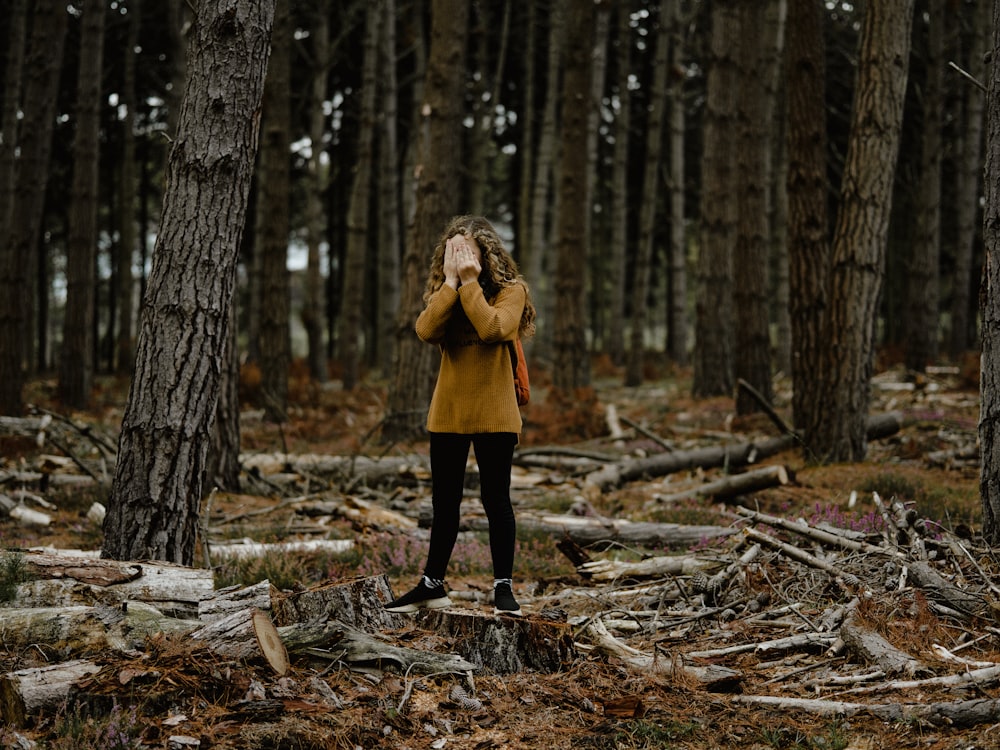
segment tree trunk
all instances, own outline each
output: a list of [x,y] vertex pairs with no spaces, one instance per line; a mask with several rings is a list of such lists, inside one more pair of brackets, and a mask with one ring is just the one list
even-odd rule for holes
[[360,341],[364,333],[364,323],[367,319],[367,263],[369,240],[369,211],[371,200],[374,151],[377,81],[379,54],[378,43],[382,13],[381,4],[377,2],[367,4],[362,69],[362,81],[360,89],[359,125],[350,201],[347,217],[348,238],[344,265],[340,315],[341,333],[339,337],[344,389],[350,391],[357,386],[360,376]]
[[67,246],[66,287],[66,305],[60,361],[58,392],[63,404],[85,410],[89,405],[94,372],[94,329],[96,297],[96,277],[99,153],[105,3],[101,0],[85,0],[83,8],[77,88],[76,127],[73,148],[73,175]]
[[[979,215],[979,199],[983,176],[983,138],[985,103],[985,93],[971,83],[962,83],[961,97],[964,111],[959,167],[956,190],[956,226],[955,257],[951,298],[951,323],[948,350],[954,359],[975,345],[976,341],[972,298],[973,284],[973,259],[981,225],[977,226]],[[987,64],[984,60],[984,52],[989,47],[992,18],[992,4],[986,0],[977,0],[969,31],[971,42],[967,60],[968,71],[980,81],[986,81]]]
[[815,427],[829,416],[816,391],[808,388],[816,385],[815,374],[821,365],[822,323],[826,314],[831,253],[829,236],[825,83],[826,78],[824,40],[822,32],[822,9],[817,2],[793,0],[789,3],[787,61],[788,173],[787,175],[790,321],[792,338],[791,373],[793,385],[792,404],[793,424],[799,428]]
[[478,4],[475,27],[470,31],[474,37],[472,66],[480,75],[473,77],[472,88],[471,117],[473,125],[469,130],[469,146],[462,177],[466,195],[465,204],[469,213],[482,215],[486,210],[486,196],[492,187],[491,181],[486,177],[490,172],[490,165],[497,153],[493,140],[494,120],[501,103],[507,50],[509,45],[512,8],[511,0],[503,0],[502,4],[497,2]]
[[426,79],[421,129],[424,133],[415,170],[417,177],[416,207],[403,262],[403,285],[397,329],[397,363],[395,377],[388,398],[388,411],[382,438],[390,441],[422,433],[434,378],[432,348],[417,339],[413,325],[423,306],[422,296],[431,252],[445,224],[458,208],[459,196],[456,175],[460,173],[465,64],[469,9],[467,1],[433,0],[431,43]]
[[[593,155],[587,166],[587,193],[593,206],[599,199],[603,206],[606,199],[597,197],[598,190],[607,182],[599,174],[604,160],[598,155],[603,151],[600,137],[603,104],[605,100],[608,60],[609,30],[612,3],[607,0],[598,0],[594,4],[594,20],[591,47],[591,79],[588,100],[590,104],[587,120],[587,142],[586,153]],[[589,238],[588,245],[591,249],[587,257],[588,288],[589,292],[587,306],[590,338],[603,351],[607,304],[605,287],[601,280],[606,278],[605,266],[607,254],[607,214],[588,210],[583,234]]]
[[[557,219],[557,206],[552,187],[558,146],[559,108],[563,54],[566,39],[564,16],[567,0],[553,0],[550,9],[545,83],[546,91],[537,148],[533,153],[534,175],[530,205],[530,233],[527,239],[522,265],[525,278],[531,283],[534,303],[542,319],[552,319],[545,314],[552,310],[553,293],[551,240],[552,228]],[[529,348],[536,356],[550,352],[554,333],[549,326],[540,326]]]
[[866,453],[865,424],[870,397],[870,378],[873,365],[876,307],[882,283],[892,194],[908,69],[913,0],[889,0],[865,5],[859,54],[859,70],[834,240],[829,312],[820,341],[822,348],[818,369],[808,375],[817,384],[805,386],[823,406],[827,418],[805,426],[804,443],[811,456],[822,461],[862,460]]
[[291,62],[292,26],[290,0],[275,0],[274,26],[262,107],[262,124],[257,186],[255,253],[260,259],[260,306],[258,358],[261,372],[261,395],[266,419],[279,423],[287,421],[289,368],[291,359],[289,322],[290,308],[289,274],[287,265],[290,228]]
[[625,381],[625,386],[634,387],[642,385],[645,343],[648,314],[649,288],[652,269],[657,211],[660,204],[660,192],[657,188],[660,176],[670,57],[669,53],[671,30],[670,16],[671,0],[661,0],[659,12],[652,86],[647,106],[646,144],[637,249],[633,274],[631,327]]
[[131,373],[134,358],[133,343],[133,327],[135,286],[132,268],[135,261],[137,237],[136,209],[137,197],[135,125],[138,99],[136,88],[136,61],[141,8],[141,0],[131,0],[127,7],[127,30],[123,66],[123,84],[121,100],[125,113],[121,123],[122,135],[122,147],[120,179],[120,232],[116,262],[118,325],[116,341],[115,371],[125,376]]
[[0,123],[3,137],[0,141],[0,237],[9,238],[12,217],[17,157],[18,125],[25,55],[27,18],[26,0],[12,0],[7,11],[8,37],[4,65],[3,89],[4,93]]
[[590,363],[586,336],[585,273],[590,241],[585,232],[591,199],[586,188],[590,157],[587,153],[587,123],[590,106],[591,53],[594,21],[592,3],[569,3],[566,9],[566,50],[560,105],[561,140],[558,173],[557,264],[555,276],[555,315],[553,319],[553,387],[567,392],[590,384]]
[[630,23],[630,17],[635,4],[626,0],[621,0],[617,6],[616,19],[617,28],[616,51],[617,78],[616,89],[618,108],[614,120],[614,132],[615,136],[611,172],[611,235],[607,274],[608,296],[608,319],[606,348],[613,364],[619,366],[625,363],[625,348],[624,343],[626,307],[625,301],[626,261],[628,242],[628,160],[631,120],[631,98],[628,86],[631,74],[631,52],[633,45]]
[[220,378],[215,420],[212,430],[212,436],[206,459],[206,489],[210,492],[215,489],[232,492],[240,491],[240,445],[241,441],[239,384],[240,372],[238,337],[238,303],[235,296],[229,311],[229,330],[219,372]]
[[237,3],[206,0],[200,4],[192,38],[189,75],[179,129],[170,158],[170,174],[138,340],[136,369],[122,424],[117,466],[104,527],[103,557],[118,559],[157,559],[189,564],[193,561],[208,446],[218,398],[220,364],[227,344],[236,266],[258,136],[258,114],[269,52],[274,0],[247,0]]
[[68,20],[65,4],[55,0],[38,0],[34,5],[32,28],[25,65],[22,116],[17,144],[19,157],[8,241],[0,245],[0,413],[17,416],[23,412],[22,390],[25,378],[25,363],[33,363],[34,318],[31,314],[33,304],[32,285],[35,280],[34,269],[38,267],[38,248],[50,158],[60,73]]
[[[738,220],[733,259],[734,276],[740,281],[733,286],[734,326],[733,365],[736,378],[747,382],[768,402],[772,401],[768,269],[771,231],[769,227],[773,115],[775,106],[778,67],[774,62],[780,48],[782,28],[777,0],[767,0],[765,9],[744,3],[738,8],[742,35],[737,48],[738,93],[736,134],[737,156],[737,176],[736,193]],[[761,403],[745,389],[739,389],[736,395],[736,413],[743,415],[759,411]]]
[[915,232],[905,279],[907,294],[904,319],[905,362],[908,369],[924,373],[928,364],[934,364],[938,354],[941,238],[942,145],[944,69],[945,0],[929,0],[926,30],[926,72],[922,90],[922,115],[920,169],[914,216]]
[[400,191],[398,135],[398,87],[396,71],[396,0],[385,0],[382,15],[379,65],[382,81],[382,98],[379,155],[379,201],[378,280],[378,334],[377,338],[380,370],[384,379],[391,379],[395,357],[395,328],[399,307],[400,285],[400,267],[402,251],[402,227],[399,196]]
[[310,153],[308,161],[308,177],[305,188],[305,223],[307,238],[307,264],[303,304],[301,316],[307,337],[307,360],[311,379],[324,384],[328,377],[324,342],[323,283],[321,261],[321,248],[325,228],[322,195],[329,181],[323,161],[326,118],[324,107],[326,101],[329,70],[330,44],[329,0],[318,0],[310,24],[310,40],[312,47],[312,61],[309,118]]
[[700,397],[730,395],[734,385],[731,331],[733,323],[733,263],[732,248],[735,241],[738,216],[737,197],[734,193],[736,182],[736,136],[735,121],[737,109],[738,77],[736,51],[741,43],[738,4],[732,0],[720,0],[712,4],[712,26],[710,48],[707,56],[708,74],[702,161],[701,236],[697,268],[698,290],[696,299],[693,395]]
[[983,521],[983,538],[992,546],[1000,545],[1000,5],[993,4],[991,51],[988,80],[985,182],[985,199],[983,232],[986,257],[980,295],[980,313],[982,320],[982,349],[980,375],[980,402],[979,437],[982,459],[980,486]]
[[689,317],[688,312],[687,227],[685,221],[686,180],[685,173],[685,69],[685,32],[680,3],[674,3],[670,22],[672,30],[671,41],[671,63],[672,73],[669,91],[669,184],[670,238],[668,262],[669,276],[668,312],[666,350],[671,361],[682,367],[688,364]]

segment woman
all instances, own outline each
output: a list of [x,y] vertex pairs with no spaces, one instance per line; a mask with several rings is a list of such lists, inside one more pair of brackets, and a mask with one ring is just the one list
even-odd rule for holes
[[423,608],[441,608],[451,604],[444,587],[445,574],[457,538],[469,447],[473,446],[480,474],[481,498],[489,523],[489,536],[494,575],[494,614],[522,614],[512,590],[515,520],[510,497],[511,461],[522,425],[514,389],[510,344],[519,336],[533,335],[535,314],[527,287],[494,227],[483,217],[461,216],[451,220],[434,252],[424,296],[425,306],[414,327],[420,340],[440,346],[441,364],[427,419],[430,442],[433,518],[428,554],[421,581],[410,591],[385,606],[392,612],[413,612]]

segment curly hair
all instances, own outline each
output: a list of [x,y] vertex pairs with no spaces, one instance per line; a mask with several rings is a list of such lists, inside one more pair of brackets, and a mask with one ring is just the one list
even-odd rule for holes
[[444,284],[444,257],[447,240],[459,234],[475,239],[482,253],[482,269],[478,279],[487,299],[492,299],[503,288],[518,284],[524,286],[526,295],[525,304],[519,327],[519,335],[525,338],[534,334],[536,312],[531,299],[530,289],[520,274],[517,264],[505,247],[497,231],[488,220],[480,216],[462,215],[453,218],[446,227],[433,252],[429,273],[423,298],[425,302]]

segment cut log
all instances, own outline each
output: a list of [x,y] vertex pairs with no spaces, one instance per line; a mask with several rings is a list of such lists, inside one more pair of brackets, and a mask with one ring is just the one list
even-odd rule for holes
[[66,700],[77,681],[99,671],[99,667],[90,661],[75,660],[38,668],[25,669],[6,673],[0,680],[0,702],[4,723],[21,728],[25,727],[30,717],[39,716],[47,709],[52,709]]
[[12,649],[25,648],[34,644],[51,654],[66,652],[77,655],[111,650],[124,651],[143,647],[146,637],[158,632],[173,633],[189,632],[199,626],[199,622],[165,617],[161,612],[143,603],[132,602],[121,606],[80,606],[14,609],[0,607],[0,629],[4,634],[5,647]]
[[684,575],[688,575],[720,568],[719,563],[692,555],[682,556],[658,556],[639,561],[595,560],[584,562],[576,568],[583,577],[598,581],[612,581],[624,579],[635,579]]
[[286,472],[291,472],[343,482],[350,480],[352,484],[359,484],[371,487],[383,485],[396,486],[417,484],[419,480],[429,478],[429,472],[426,457],[416,456],[371,458],[364,456],[333,456],[326,454],[302,454],[296,455],[276,454],[241,455],[241,464],[245,470],[262,475],[273,475]]
[[399,628],[409,620],[406,616],[386,611],[383,606],[394,598],[387,575],[379,575],[323,584],[284,596],[277,603],[274,614],[275,621],[278,626],[329,618],[338,620],[362,631],[372,633]]
[[28,551],[23,556],[31,580],[18,586],[10,607],[82,605],[115,605],[125,601],[141,601],[152,605],[168,616],[185,619],[198,617],[198,602],[214,593],[213,571],[153,561],[123,562],[97,559],[80,554],[56,554]]
[[709,665],[703,666],[687,664],[681,656],[667,657],[647,654],[629,646],[614,637],[599,618],[594,618],[588,626],[587,632],[593,638],[598,650],[607,655],[614,656],[636,670],[651,674],[670,674],[681,679],[692,680],[708,691],[717,692],[727,692],[735,690],[742,681],[742,673],[720,665]]
[[965,728],[987,723],[994,724],[1000,714],[1000,700],[984,698],[946,703],[875,704],[816,699],[809,699],[775,696],[756,696],[745,695],[733,697],[734,702],[767,706],[772,710],[803,711],[817,715],[849,717],[859,714],[869,714],[881,720],[895,724],[922,721],[932,724],[954,728]]
[[[579,544],[588,545],[603,542],[618,542],[643,546],[660,546],[673,549],[686,548],[709,539],[715,539],[738,533],[737,529],[729,527],[675,524],[670,523],[636,522],[621,519],[601,518],[591,518],[563,515],[533,516],[521,513],[518,517],[518,528],[527,531],[533,531],[568,537]],[[470,522],[470,526],[474,528],[480,524]],[[481,528],[486,529],[485,519]]]
[[479,613],[455,609],[425,611],[419,615],[421,626],[448,636],[457,652],[478,667],[496,674],[510,674],[526,670],[534,670],[547,673],[559,671],[575,657],[575,649],[570,626],[565,623],[526,617],[499,616],[489,617]]
[[253,609],[249,609],[236,612],[208,623],[190,633],[190,639],[204,642],[209,649],[217,654],[247,662],[264,661],[279,675],[287,674],[289,666],[288,655],[278,631],[266,613]]
[[[587,476],[587,482],[605,491],[612,489],[630,481],[669,474],[698,467],[707,468],[726,466],[730,468],[739,468],[792,448],[799,444],[799,438],[794,435],[783,435],[757,442],[708,447],[687,451],[680,451],[624,461],[603,467]],[[869,440],[884,438],[899,431],[902,426],[902,417],[894,412],[868,418],[867,435]]]
[[223,558],[234,558],[239,560],[262,557],[267,554],[280,555],[291,553],[303,553],[326,552],[332,554],[341,554],[353,548],[354,544],[353,540],[309,540],[279,543],[259,543],[248,539],[238,542],[209,544],[209,553],[213,561]]
[[790,482],[788,470],[782,465],[773,465],[739,474],[730,475],[714,481],[691,487],[680,492],[669,494],[655,494],[650,505],[671,503],[694,498],[712,498],[718,500],[725,500],[773,487],[786,485]]
[[979,593],[960,589],[949,582],[935,569],[929,563],[922,561],[915,561],[908,564],[909,574],[909,580],[923,591],[931,600],[967,615],[979,617],[992,617],[994,614],[986,597]]
[[241,587],[237,585],[215,591],[211,596],[199,602],[198,616],[200,621],[207,622],[222,618],[233,613],[249,609],[255,609],[265,612],[272,613],[280,597],[279,591],[267,580],[245,587]]
[[850,650],[866,663],[876,666],[888,675],[904,675],[911,677],[921,674],[929,674],[932,670],[927,665],[895,647],[879,634],[874,631],[859,624],[854,616],[847,619],[840,628],[841,637]]

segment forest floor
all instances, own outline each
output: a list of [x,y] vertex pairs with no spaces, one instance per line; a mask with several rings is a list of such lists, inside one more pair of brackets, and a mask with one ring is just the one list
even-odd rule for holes
[[[710,690],[675,669],[639,668],[627,658],[594,648],[581,624],[577,656],[556,673],[476,674],[474,691],[456,692],[453,678],[296,665],[284,683],[257,673],[272,698],[286,691],[286,710],[277,718],[242,715],[209,689],[210,677],[176,692],[176,704],[152,714],[139,697],[123,686],[110,719],[69,707],[22,730],[0,729],[3,747],[82,748],[167,747],[170,734],[196,738],[201,748],[470,748],[623,748],[799,748],[812,750],[889,748],[1000,748],[1000,713],[977,722],[933,720],[861,709],[817,711],[811,700],[939,704],[975,698],[990,702],[1000,696],[997,682],[955,688],[930,683],[860,695],[805,678],[811,673],[858,673],[870,668],[842,654],[750,651],[700,660],[740,671],[739,685]],[[729,526],[737,523],[736,504],[790,519],[853,525],[877,536],[875,496],[898,503],[975,547],[981,516],[977,457],[978,385],[971,369],[955,368],[915,379],[899,369],[885,369],[876,377],[871,413],[898,411],[905,416],[902,431],[871,443],[864,463],[815,466],[794,449],[765,460],[789,468],[791,483],[725,502],[702,499],[649,512],[651,497],[721,476],[717,468],[643,479],[587,497],[569,471],[518,501],[519,513],[544,495],[547,508],[568,511],[579,503],[601,517]],[[767,416],[735,417],[732,399],[693,400],[685,372],[632,389],[622,387],[619,372],[599,367],[594,389],[578,392],[574,411],[548,397],[544,373],[533,373],[533,402],[526,409],[521,451],[546,448],[636,456],[664,450],[650,435],[684,446],[763,439],[780,433]],[[296,385],[289,422],[279,428],[248,413],[241,430],[247,453],[426,454],[426,442],[381,447],[376,439],[385,399],[381,387],[364,387],[353,393]],[[983,618],[954,622],[911,593],[869,604],[866,615],[893,644],[943,673],[955,672],[933,656],[933,644],[941,643],[973,664],[1000,664],[1000,624]],[[614,585],[589,580],[563,559],[551,538],[538,556],[549,558],[549,569],[536,559],[514,587],[529,618],[557,605],[572,624],[612,605],[629,614],[640,607],[601,597]],[[691,608],[670,628],[636,639],[628,627],[614,633],[639,651],[677,658],[720,643],[762,642],[761,626],[720,607]],[[25,527],[10,519],[0,519],[0,537],[5,548],[95,549],[101,537],[84,516],[100,493],[90,488],[76,497],[64,490],[48,528]],[[794,581],[809,577],[770,558],[773,567],[761,566],[772,608],[784,604],[789,618],[812,622],[851,596],[841,585],[814,586],[796,603]],[[116,436],[127,393],[122,382],[103,381],[95,410],[67,416]],[[34,467],[58,450],[19,438],[0,438],[5,467]],[[213,500],[212,515],[236,513],[275,501],[221,493]],[[588,549],[593,559],[643,559],[666,552],[616,546]],[[327,700],[304,700],[293,686],[318,676],[331,688]],[[487,574],[477,571],[448,580],[453,592],[481,592]],[[37,654],[0,650],[2,673],[37,663]],[[58,413],[51,382],[36,382],[29,397],[37,405]],[[182,675],[189,664],[182,653],[160,653],[161,667]],[[773,403],[778,413],[790,422],[788,384],[778,382]],[[385,636],[410,643],[421,640],[420,622]],[[627,427],[617,442],[608,433],[610,406]],[[413,583],[411,568],[391,581],[397,593]],[[591,589],[591,598],[553,597],[552,591]],[[780,696],[784,704],[743,702],[740,696]],[[458,605],[482,609],[482,602],[468,595]],[[515,470],[522,480],[538,468]],[[992,569],[993,559],[980,559],[979,566]],[[426,500],[426,482],[416,493]]]

